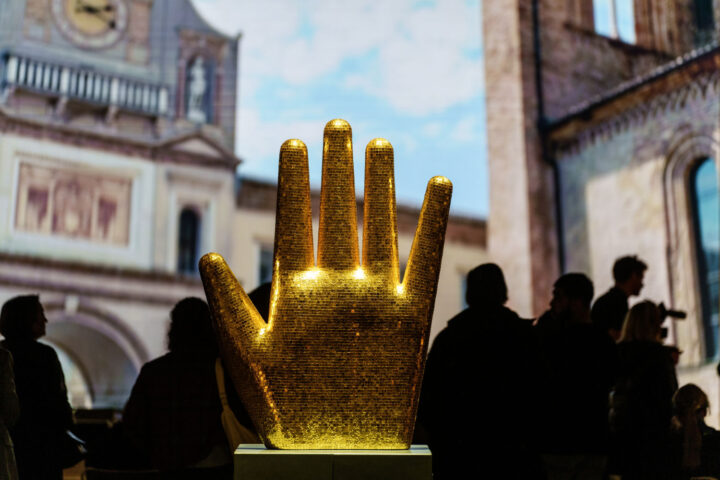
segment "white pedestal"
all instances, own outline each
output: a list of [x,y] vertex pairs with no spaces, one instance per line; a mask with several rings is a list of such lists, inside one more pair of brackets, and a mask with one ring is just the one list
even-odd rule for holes
[[431,452],[426,445],[413,445],[409,450],[270,450],[261,444],[241,444],[234,453],[235,480],[419,480],[432,480]]

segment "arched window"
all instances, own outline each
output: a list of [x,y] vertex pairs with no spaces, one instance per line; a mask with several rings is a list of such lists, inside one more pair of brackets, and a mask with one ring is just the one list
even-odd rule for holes
[[200,218],[197,212],[190,208],[185,208],[180,212],[179,224],[178,247],[178,272],[185,274],[195,274],[197,271],[197,259],[199,243],[200,222]]
[[713,158],[704,158],[697,164],[690,177],[697,249],[700,293],[702,302],[702,315],[704,331],[706,359],[715,359],[718,354],[718,311],[720,299],[718,295],[719,280],[720,236],[720,198],[718,194],[718,184],[716,164]]

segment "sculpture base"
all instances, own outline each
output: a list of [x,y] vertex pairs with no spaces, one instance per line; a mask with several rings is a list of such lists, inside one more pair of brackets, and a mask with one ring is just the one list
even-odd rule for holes
[[258,480],[262,479],[287,480],[432,480],[431,452],[426,445],[413,445],[409,450],[270,450],[261,444],[241,444],[234,453],[234,480]]

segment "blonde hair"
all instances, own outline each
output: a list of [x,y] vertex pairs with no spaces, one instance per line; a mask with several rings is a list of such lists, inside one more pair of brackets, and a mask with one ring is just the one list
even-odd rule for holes
[[675,413],[672,422],[673,428],[682,432],[683,448],[682,465],[686,468],[696,468],[702,464],[702,432],[700,426],[709,408],[709,400],[704,391],[695,384],[686,384],[675,392],[672,401]]
[[709,408],[709,399],[703,390],[695,384],[686,384],[675,392],[672,399],[673,407],[676,414],[680,417],[687,414],[694,413],[706,413]]
[[660,342],[660,328],[661,322],[659,309],[655,303],[646,300],[634,305],[629,311],[624,321],[619,342],[640,341],[651,341]]

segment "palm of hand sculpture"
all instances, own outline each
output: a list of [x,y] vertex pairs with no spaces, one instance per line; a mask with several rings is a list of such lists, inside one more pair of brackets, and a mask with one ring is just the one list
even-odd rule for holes
[[325,126],[317,266],[314,261],[307,150],[300,140],[288,140],[281,146],[270,315],[266,325],[219,253],[206,254],[200,261],[200,273],[216,324],[222,355],[237,389],[265,445],[271,448],[356,449],[404,449],[410,446],[420,390],[452,188],[450,181],[443,177],[435,177],[429,182],[403,282],[399,277],[392,145],[384,139],[371,140],[366,149],[363,256],[359,262],[350,124],[342,120],[332,120]]

